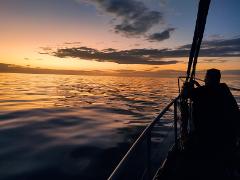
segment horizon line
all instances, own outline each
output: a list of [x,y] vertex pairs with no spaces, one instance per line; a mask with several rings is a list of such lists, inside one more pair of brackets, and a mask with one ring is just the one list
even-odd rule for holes
[[[152,77],[173,77],[185,75],[186,71],[182,70],[167,69],[154,71],[134,70],[126,70],[122,69],[118,70],[80,70],[54,69],[40,68],[26,67],[17,65],[0,63],[0,73],[15,73],[36,74],[44,74],[75,75],[79,75],[100,76],[121,76]],[[221,70],[222,74],[227,75],[240,75],[240,69],[228,69],[224,70]],[[197,73],[201,75],[208,69],[203,69],[205,70],[198,70]]]

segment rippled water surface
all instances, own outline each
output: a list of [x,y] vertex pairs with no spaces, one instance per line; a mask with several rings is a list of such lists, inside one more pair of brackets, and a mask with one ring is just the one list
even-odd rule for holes
[[[177,86],[177,79],[173,78],[164,78],[108,77],[60,75],[13,74],[0,74],[0,175],[1,179],[59,179],[106,179],[110,172],[142,130],[170,100],[176,96],[178,91]],[[229,77],[224,80],[230,85],[240,89],[240,80],[236,77]],[[240,93],[236,91],[232,92],[240,103]]]

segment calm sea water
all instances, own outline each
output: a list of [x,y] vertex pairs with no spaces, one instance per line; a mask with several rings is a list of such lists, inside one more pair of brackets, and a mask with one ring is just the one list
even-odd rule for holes
[[[14,74],[0,74],[0,175],[1,179],[25,179],[29,180],[56,179],[66,180],[73,179],[106,179],[110,173],[127,150],[143,129],[171,99],[177,95],[177,79],[171,78],[108,77],[61,75]],[[232,87],[240,88],[240,79],[237,77],[227,77],[223,80]],[[233,92],[239,104],[240,100],[239,91]]]

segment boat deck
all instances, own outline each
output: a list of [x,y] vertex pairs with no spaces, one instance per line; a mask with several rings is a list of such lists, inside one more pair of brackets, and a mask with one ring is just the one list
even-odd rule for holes
[[167,158],[162,167],[158,170],[156,176],[155,174],[154,180],[160,180],[183,179],[206,179],[210,178],[217,179],[233,179],[240,180],[240,152],[239,148],[234,154],[229,154],[229,156],[233,155],[231,159],[230,163],[226,164],[223,158],[221,160],[221,157],[217,159],[214,158],[210,159],[212,154],[207,155],[206,157],[198,151],[190,152],[189,151],[183,152],[179,151],[174,145],[169,152]]
[[152,173],[156,172],[161,165],[162,165],[168,154],[168,152],[171,147],[174,143],[174,137],[173,124],[172,122],[164,125],[163,124],[162,120],[161,122],[158,122],[153,128],[151,135],[151,140],[152,144],[151,145],[151,171]]

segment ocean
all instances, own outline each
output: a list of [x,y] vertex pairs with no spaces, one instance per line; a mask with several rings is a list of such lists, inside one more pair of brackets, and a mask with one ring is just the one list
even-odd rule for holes
[[[161,78],[97,76],[64,75],[42,74],[26,74],[0,73],[0,176],[2,180],[29,180],[56,179],[60,180],[79,179],[89,180],[94,179],[106,179],[134,141],[146,126],[178,93],[177,78]],[[225,82],[230,86],[240,89],[240,78],[236,76],[223,77],[223,82]],[[240,106],[240,91],[232,91],[232,92]]]

